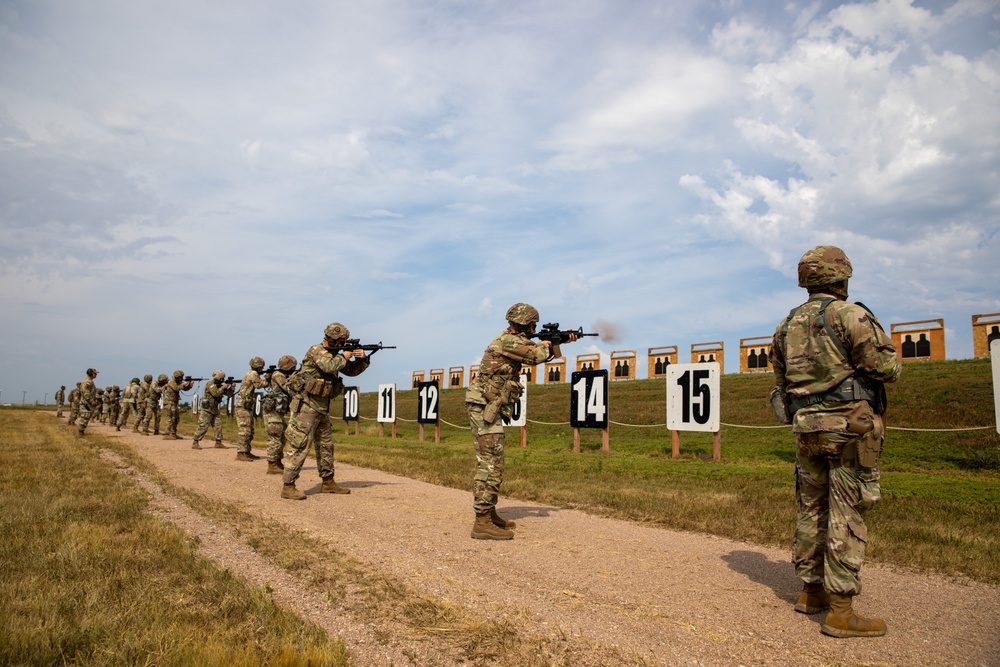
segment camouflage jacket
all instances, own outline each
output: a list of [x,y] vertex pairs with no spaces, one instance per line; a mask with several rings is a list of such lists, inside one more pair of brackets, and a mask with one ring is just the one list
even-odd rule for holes
[[130,404],[134,405],[138,389],[138,383],[130,383],[123,389],[119,404],[123,407]]
[[99,406],[100,402],[97,395],[97,390],[92,380],[88,378],[82,382],[81,381],[79,398],[81,407],[85,406],[91,408]]
[[289,408],[291,397],[291,391],[288,386],[288,379],[284,372],[280,370],[276,370],[271,377],[268,396],[262,401],[262,411],[265,413],[282,415],[287,413]]
[[173,378],[171,378],[163,389],[163,400],[165,405],[178,405],[180,400],[180,395],[182,391],[188,390],[193,387],[193,382],[180,382]]
[[230,396],[234,395],[235,391],[232,385],[224,389],[222,384],[218,384],[214,381],[209,381],[206,386],[203,393],[203,400],[201,404],[201,409],[205,410],[211,414],[217,414],[224,397]]
[[[861,306],[836,299],[828,304],[825,315],[831,328],[852,358],[846,358],[818,318],[823,300],[831,296],[816,292],[790,315],[787,332],[783,337],[784,320],[775,331],[770,357],[777,386],[785,385],[789,396],[799,397],[826,392],[836,387],[849,377],[880,382],[894,382],[900,374],[901,363],[892,340],[875,317]],[[798,410],[793,421],[793,431],[797,433],[823,431],[843,432],[846,428],[846,416],[856,412],[858,401],[837,402],[823,401]]]
[[135,396],[137,405],[144,405],[148,397],[149,383],[145,381],[143,381],[137,386]]
[[251,369],[244,377],[240,385],[239,393],[239,397],[237,401],[237,406],[250,410],[254,410],[256,401],[255,394],[256,390],[269,386],[269,381],[267,377],[262,378],[256,370]]
[[164,386],[155,381],[150,383],[147,392],[146,404],[148,408],[158,408],[159,406],[160,400],[164,390]]
[[65,399],[65,391],[62,389],[58,389],[55,394],[55,399],[58,405],[64,403]]
[[328,413],[331,400],[342,393],[344,384],[340,378],[341,374],[352,377],[359,375],[370,366],[370,357],[366,356],[362,359],[347,360],[342,354],[330,352],[322,343],[311,346],[303,358],[297,374],[304,383],[303,389],[296,393],[296,399],[300,399],[316,411]]
[[466,403],[486,405],[498,400],[500,413],[505,416],[509,416],[511,406],[520,399],[521,390],[520,379],[522,365],[534,366],[552,359],[551,347],[538,343],[508,327],[488,345],[483,355],[476,378],[471,381],[465,396]]
[[78,405],[80,397],[80,392],[78,388],[73,388],[69,393],[68,402],[73,405]]

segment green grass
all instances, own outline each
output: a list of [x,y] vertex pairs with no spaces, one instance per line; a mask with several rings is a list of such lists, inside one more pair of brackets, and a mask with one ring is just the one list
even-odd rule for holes
[[100,459],[95,448],[80,444],[63,425],[33,410],[8,411],[0,419],[0,568],[0,665],[86,664],[97,665],[348,665],[343,644],[275,604],[264,590],[253,587],[197,555],[195,546],[177,527],[154,517],[148,510],[148,495]]

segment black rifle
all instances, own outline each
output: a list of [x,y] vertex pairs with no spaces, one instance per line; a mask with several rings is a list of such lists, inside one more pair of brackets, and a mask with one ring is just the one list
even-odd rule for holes
[[190,376],[186,376],[181,380],[184,382],[198,382],[206,380],[208,378],[202,378],[198,377],[198,378]]
[[376,344],[361,344],[359,339],[347,339],[342,345],[331,345],[326,348],[333,353],[337,353],[345,351],[363,350],[372,355],[379,350],[384,349],[396,349],[396,346],[384,346],[381,341]]
[[213,380],[217,386],[226,385],[230,385],[243,382],[241,379],[236,379],[232,376],[228,376],[225,380],[219,381],[221,380]]
[[542,326],[541,331],[530,334],[528,338],[537,338],[541,341],[549,341],[554,345],[560,345],[569,342],[571,335],[575,335],[579,338],[590,336],[598,337],[599,333],[584,333],[582,327],[572,330],[563,331],[559,329],[559,323],[547,323]]
[[262,375],[268,375],[273,374],[274,371],[278,369],[276,365],[271,365],[259,373]]

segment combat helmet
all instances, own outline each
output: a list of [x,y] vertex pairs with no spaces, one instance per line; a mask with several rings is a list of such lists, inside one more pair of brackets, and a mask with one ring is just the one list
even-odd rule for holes
[[507,310],[506,317],[506,321],[521,325],[528,325],[539,322],[539,312],[532,306],[525,303],[516,303]]
[[799,261],[798,268],[798,286],[805,288],[809,288],[825,286],[850,278],[852,274],[852,265],[845,253],[837,246],[820,245],[806,252]]
[[346,326],[337,322],[333,322],[326,327],[324,331],[324,338],[329,341],[333,342],[334,341],[348,339],[350,335],[350,333]]
[[175,380],[179,380],[183,378],[185,373],[181,370],[175,370],[173,373],[173,377]]
[[145,374],[144,377],[144,381],[148,383],[148,382],[152,382],[153,378],[152,374]]
[[139,378],[137,377],[133,377],[130,382],[130,383],[139,384],[140,382]]
[[221,370],[215,370],[212,374],[213,380],[221,382],[226,378],[225,373]]
[[157,383],[163,384],[167,383],[169,380],[168,375],[160,373],[157,379]]
[[278,369],[282,371],[290,371],[294,370],[297,364],[297,361],[295,357],[290,355],[284,355],[280,357],[277,365]]
[[264,359],[258,356],[251,357],[249,364],[251,369],[258,371],[264,368],[265,363]]

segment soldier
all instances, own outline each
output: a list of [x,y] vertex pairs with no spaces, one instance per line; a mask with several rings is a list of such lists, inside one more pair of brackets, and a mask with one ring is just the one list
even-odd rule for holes
[[100,421],[102,424],[106,424],[110,415],[111,409],[111,404],[114,399],[113,386],[110,385],[105,388],[101,396],[102,404],[101,408]]
[[113,385],[112,390],[114,399],[111,404],[110,418],[110,422],[112,425],[116,425],[120,414],[120,406],[121,388],[117,385]]
[[252,453],[252,443],[255,431],[254,424],[256,401],[256,390],[269,386],[269,376],[261,377],[259,373],[263,370],[265,362],[261,357],[255,356],[250,361],[250,371],[243,377],[236,402],[236,415],[238,427],[236,460],[247,461],[258,460],[260,457]]
[[122,426],[127,424],[130,416],[135,410],[136,398],[139,388],[139,379],[135,376],[124,389],[119,402],[119,415],[116,421],[116,431],[120,431]]
[[320,493],[350,494],[350,490],[337,484],[334,480],[334,444],[329,415],[330,401],[342,393],[344,384],[339,375],[357,376],[369,367],[370,361],[363,350],[342,350],[335,354],[329,349],[342,346],[349,336],[349,331],[344,325],[335,322],[325,327],[323,343],[311,346],[304,356],[299,370],[290,379],[287,386],[296,393],[290,403],[290,419],[287,435],[287,442],[291,452],[290,462],[283,472],[282,498],[300,500],[307,498],[295,485],[310,447],[315,444],[318,473],[323,481]]
[[[520,376],[522,365],[534,366],[561,355],[560,346],[547,341],[534,342],[529,338],[539,320],[539,312],[533,307],[524,303],[516,303],[507,312],[508,327],[491,342],[484,352],[477,376],[471,382],[466,392],[465,399],[472,429],[477,465],[473,486],[473,505],[476,516],[471,533],[471,538],[504,540],[513,539],[515,522],[504,519],[498,515],[495,508],[503,475],[505,435],[502,417],[510,417],[513,405],[519,401],[521,392]],[[571,335],[568,342],[576,341],[576,335]]]
[[160,374],[157,378],[157,382],[150,382],[147,393],[146,410],[143,421],[142,435],[150,435],[149,428],[151,421],[154,427],[153,435],[159,434],[161,408],[160,407],[160,401],[163,391],[169,380],[165,374]]
[[181,370],[175,370],[172,377],[163,389],[164,412],[166,413],[166,421],[164,439],[176,440],[184,438],[176,434],[180,416],[179,402],[181,392],[189,390],[195,385],[192,380],[184,381],[185,373]]
[[57,406],[57,418],[61,418],[63,415],[63,407],[65,400],[66,394],[65,389],[66,389],[65,385],[62,385],[59,390],[56,391],[55,395],[55,399]]
[[98,410],[101,404],[98,394],[98,390],[95,386],[94,382],[99,372],[92,368],[86,370],[86,379],[80,383],[79,406],[79,421],[77,426],[78,436],[83,437],[85,430],[91,419],[94,412]]
[[135,396],[136,400],[135,405],[136,414],[133,426],[133,432],[139,432],[139,428],[145,417],[149,388],[153,380],[152,375],[147,373],[142,381],[139,385]]
[[852,598],[861,592],[860,570],[864,560],[867,534],[863,515],[880,500],[880,471],[878,465],[884,438],[885,383],[897,380],[902,366],[892,341],[874,315],[862,305],[846,303],[852,264],[842,250],[833,246],[819,246],[805,253],[798,265],[799,286],[808,289],[809,300],[793,310],[775,331],[770,358],[778,393],[786,391],[786,404],[796,438],[796,487],[798,514],[792,561],[804,586],[794,610],[811,615],[830,608],[820,631],[835,637],[864,637],[885,635],[886,625],[882,619],[863,617],[853,612]]
[[212,380],[206,384],[199,412],[199,425],[193,437],[192,449],[202,449],[199,442],[207,432],[209,427],[214,427],[215,447],[223,449],[228,448],[222,443],[223,436],[220,406],[224,398],[234,395],[234,382],[225,383],[226,377],[224,371],[217,370],[212,373]]
[[286,427],[285,416],[288,412],[291,399],[287,376],[294,372],[297,364],[296,359],[290,355],[285,355],[280,358],[275,372],[271,375],[269,392],[262,402],[262,407],[267,437],[267,451],[268,465],[267,474],[281,474],[284,469],[282,461],[284,447],[286,443],[285,431]]
[[80,390],[81,382],[77,382],[74,389],[70,391],[69,397],[70,408],[70,412],[68,420],[68,426],[74,426],[78,417],[80,408]]

